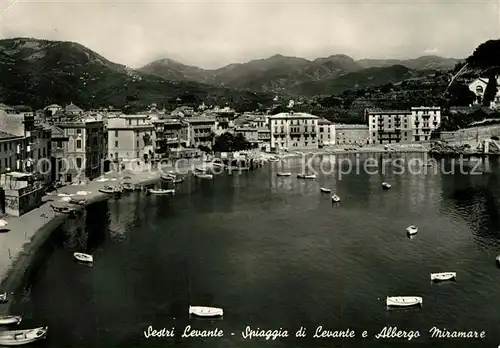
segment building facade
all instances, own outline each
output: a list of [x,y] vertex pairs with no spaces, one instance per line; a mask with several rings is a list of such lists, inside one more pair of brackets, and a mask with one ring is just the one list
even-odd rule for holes
[[[62,168],[56,168],[56,173],[53,175],[60,178],[63,183],[72,183],[95,179],[102,174],[105,156],[106,155],[104,126],[103,121],[99,121],[94,119],[87,119],[71,122],[62,122],[55,125],[65,133],[63,137],[68,139],[58,144],[56,153],[64,159]],[[60,152],[59,144],[63,148]]]
[[121,115],[118,117],[109,118],[107,124],[108,150],[109,160],[116,162],[137,159],[143,160],[154,156],[153,138],[155,128],[150,119],[149,115]]
[[318,121],[319,139],[319,145],[324,146],[333,145],[336,143],[335,130],[335,125],[331,122],[325,119],[319,119]]
[[244,126],[235,128],[234,133],[236,135],[240,134],[245,137],[246,140],[254,147],[259,147],[260,143],[259,139],[259,135],[258,128],[252,126],[246,125]]
[[271,133],[271,149],[277,150],[282,149],[317,148],[319,143],[318,138],[318,125],[319,117],[305,113],[282,113],[275,115],[269,117],[269,122]]
[[216,121],[215,118],[207,117],[202,117],[198,118],[191,118],[187,120],[188,126],[188,146],[191,147],[197,148],[200,146],[206,146],[211,148],[213,144],[215,133],[215,125]]
[[385,110],[375,109],[367,109],[365,112],[365,119],[367,120],[370,133],[370,144],[410,143],[413,141],[412,111]]
[[413,131],[413,142],[427,141],[431,141],[431,133],[434,129],[438,128],[441,122],[441,111],[440,107],[411,107],[411,116]]
[[187,136],[188,134],[187,125],[178,119],[157,119],[152,121],[154,128],[154,135],[155,153],[158,157],[163,158],[168,157],[174,151],[172,150],[187,146]]
[[370,142],[370,137],[368,125],[362,124],[335,124],[336,144],[341,145],[355,145],[359,146],[369,144]]

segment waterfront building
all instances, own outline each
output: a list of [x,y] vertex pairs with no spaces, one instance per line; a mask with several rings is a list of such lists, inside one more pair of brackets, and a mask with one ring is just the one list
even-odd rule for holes
[[168,157],[175,152],[177,154],[177,150],[173,149],[179,149],[187,146],[188,140],[188,126],[179,119],[171,119],[154,119],[152,122],[154,129],[154,135],[155,153],[157,157],[162,158]]
[[135,115],[121,115],[117,117],[108,118],[107,125],[108,149],[109,159],[116,162],[123,161],[128,161],[137,159],[144,160],[154,157],[153,136],[155,128],[150,119],[149,115],[137,114]]
[[56,126],[64,132],[64,137],[68,137],[68,141],[61,141],[61,146],[63,150],[64,164],[64,168],[56,168],[57,172],[53,175],[57,177],[62,172],[64,176],[61,181],[67,183],[80,182],[94,179],[101,175],[103,170],[104,160],[106,155],[104,125],[104,121],[91,118],[82,119],[57,123]]
[[412,112],[407,110],[392,110],[370,109],[365,109],[365,119],[368,123],[370,142],[372,144],[411,143],[413,140],[413,133]]
[[335,126],[331,121],[321,118],[318,120],[319,138],[319,145],[326,146],[335,144]]
[[11,134],[0,130],[0,173],[10,172],[16,168],[18,143],[20,145],[24,144],[24,137],[22,136]]
[[204,146],[211,147],[213,144],[215,133],[215,118],[209,117],[198,117],[196,118],[191,118],[186,120],[188,124],[188,146],[197,148],[200,146]]
[[42,205],[42,199],[45,194],[45,187],[41,181],[37,180],[33,174],[18,172],[10,172],[0,175],[0,185],[2,193],[0,196],[0,213],[18,217]]
[[270,150],[271,152],[271,131],[269,128],[265,127],[263,128],[259,128],[257,132],[258,132],[257,137],[259,143],[258,145],[260,150],[269,152]]
[[57,181],[64,182],[65,178],[63,172],[65,166],[64,162],[67,155],[69,138],[65,133],[64,129],[61,128],[54,125],[50,125],[51,131],[51,163],[52,167],[51,176],[52,181]]
[[275,115],[269,117],[270,128],[271,132],[271,149],[297,149],[318,148],[318,123],[319,117],[310,114],[289,112],[290,113],[282,113]]
[[411,118],[413,129],[413,141],[417,142],[424,141],[430,141],[431,137],[431,132],[435,129],[439,127],[441,120],[441,111],[440,107],[425,107],[411,107]]
[[216,112],[218,113],[211,112],[210,114],[206,115],[206,117],[215,118],[215,127],[214,132],[216,136],[218,136],[230,130],[235,126],[234,113],[228,112]]
[[368,125],[364,124],[336,124],[335,127],[336,140],[336,144],[341,145],[365,145],[370,143],[370,139]]
[[235,128],[234,132],[235,136],[240,134],[245,137],[246,140],[254,147],[259,147],[260,143],[259,136],[259,129],[256,127],[245,124],[245,125]]

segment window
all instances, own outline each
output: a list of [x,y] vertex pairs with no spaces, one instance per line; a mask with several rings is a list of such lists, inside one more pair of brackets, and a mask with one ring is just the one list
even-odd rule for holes
[[136,147],[139,148],[140,144],[139,140],[137,140],[136,143]]
[[8,147],[7,143],[4,143],[4,151],[7,151],[7,145]]
[[130,118],[128,121],[128,125],[132,125],[132,121]]
[[62,148],[62,141],[57,141],[57,148]]
[[5,167],[8,167],[8,160],[9,159],[5,158],[4,163],[5,163]]
[[77,168],[81,168],[82,164],[82,159],[79,157],[77,157],[76,160],[76,164]]
[[39,147],[38,152],[38,158],[41,158],[41,150]]
[[115,130],[115,137],[116,137],[120,136],[118,134],[118,130]]
[[79,139],[77,139],[76,142],[76,147],[77,149],[81,149],[82,147],[82,141]]
[[76,131],[77,134],[82,134],[82,129],[78,128]]
[[115,141],[115,148],[118,148],[119,146],[119,145],[118,141]]

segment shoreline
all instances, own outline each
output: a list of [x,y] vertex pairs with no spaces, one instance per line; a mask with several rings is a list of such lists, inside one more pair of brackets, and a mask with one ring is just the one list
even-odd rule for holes
[[[0,304],[0,316],[7,315],[15,315],[10,313],[12,306],[16,301],[16,292],[20,289],[37,252],[52,234],[69,220],[69,215],[64,213],[55,213],[50,206],[57,202],[59,206],[67,206],[77,209],[85,209],[94,203],[115,198],[115,195],[97,191],[107,185],[116,185],[120,183],[120,176],[127,175],[132,178],[125,180],[131,184],[141,186],[149,186],[161,181],[161,173],[176,170],[173,164],[159,169],[149,170],[137,173],[130,172],[126,170],[121,172],[109,172],[104,174],[87,184],[79,185],[70,185],[62,187],[44,197],[44,204],[19,217],[6,217],[10,231],[0,234],[0,279],[0,292],[6,292],[8,296],[8,302]],[[85,200],[85,204],[77,205],[67,202],[58,201],[58,192],[74,196],[72,198]],[[76,192],[86,190],[88,195],[77,195]],[[199,165],[203,161],[194,161],[190,166]],[[97,181],[103,178],[107,181]]]

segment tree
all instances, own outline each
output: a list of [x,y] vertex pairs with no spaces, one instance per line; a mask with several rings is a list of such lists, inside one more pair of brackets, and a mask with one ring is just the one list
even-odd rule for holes
[[215,141],[213,146],[213,150],[219,152],[232,152],[237,151],[248,150],[252,148],[251,143],[247,141],[245,137],[241,133],[235,136],[230,133],[226,132],[215,138]]
[[487,107],[489,107],[490,104],[494,99],[497,93],[497,83],[496,78],[494,74],[491,74],[489,78],[488,83],[485,90],[483,98],[483,105]]
[[461,84],[455,83],[450,86],[448,93],[450,94],[449,106],[468,106],[473,103],[476,97],[474,93],[469,90],[468,86]]

